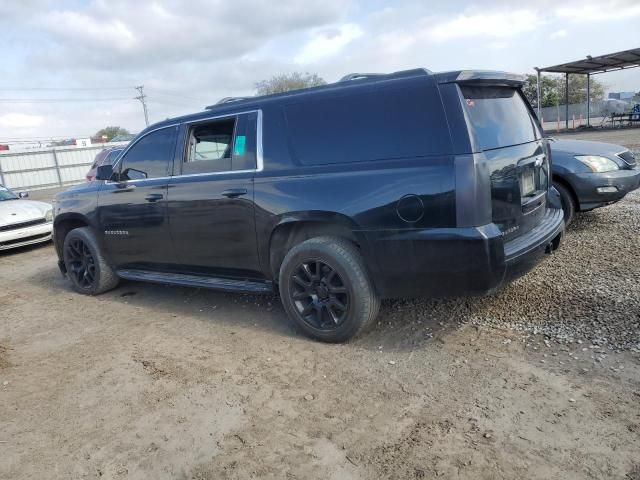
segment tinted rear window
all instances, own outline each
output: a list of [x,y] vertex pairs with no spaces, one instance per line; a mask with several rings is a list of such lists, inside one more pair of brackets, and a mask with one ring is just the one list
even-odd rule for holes
[[481,149],[485,150],[526,143],[540,138],[539,134],[524,99],[520,94],[517,89],[504,87],[471,87],[465,86],[461,88],[465,101],[465,107],[471,122],[471,128]]
[[345,163],[387,159],[406,158],[450,153],[450,139],[437,89],[424,82],[419,85],[409,85],[389,87],[374,86],[365,92],[343,94],[338,96],[308,99],[285,107],[291,146],[295,156],[302,164],[309,165]]

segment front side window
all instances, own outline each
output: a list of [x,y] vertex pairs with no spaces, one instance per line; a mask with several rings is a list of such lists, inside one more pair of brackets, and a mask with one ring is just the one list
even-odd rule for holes
[[150,133],[144,137],[132,146],[122,159],[119,172],[119,181],[150,179],[168,176],[169,167],[174,155],[177,132],[177,127],[166,127]]

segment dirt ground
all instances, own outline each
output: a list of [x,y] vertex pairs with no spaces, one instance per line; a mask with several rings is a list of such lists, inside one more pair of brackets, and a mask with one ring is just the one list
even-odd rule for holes
[[[614,251],[598,260],[598,244],[591,230],[607,231],[634,252],[639,249],[640,197],[637,193],[617,205],[584,215],[569,231],[563,248],[528,275],[493,296],[480,299],[385,302],[376,327],[348,345],[325,345],[304,338],[286,318],[277,298],[227,294],[210,291],[126,282],[113,291],[95,298],[76,295],[57,270],[53,246],[31,247],[0,255],[0,479],[68,478],[107,479],[310,479],[427,479],[431,478],[510,479],[640,479],[640,353],[607,351],[583,337],[565,345],[539,335],[475,324],[468,319],[495,317],[501,309],[517,320],[531,315],[530,305],[542,305],[541,320],[595,322],[601,286],[582,285],[578,299],[593,307],[593,319],[584,319],[584,310],[567,291],[559,265],[572,263],[576,269],[602,269],[610,287],[624,292],[612,316],[630,318],[637,331],[640,267],[637,260],[616,265]],[[568,298],[558,309],[546,307],[553,296]],[[617,221],[615,212],[631,212],[633,223]],[[579,264],[585,254],[593,261]]]

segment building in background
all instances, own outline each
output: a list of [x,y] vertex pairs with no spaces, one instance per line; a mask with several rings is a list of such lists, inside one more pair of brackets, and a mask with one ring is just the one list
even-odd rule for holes
[[635,92],[611,92],[608,94],[608,98],[611,99],[626,101],[631,101],[635,95]]

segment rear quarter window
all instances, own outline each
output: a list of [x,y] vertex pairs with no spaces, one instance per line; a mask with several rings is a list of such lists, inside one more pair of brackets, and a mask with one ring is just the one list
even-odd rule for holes
[[448,130],[437,89],[424,82],[419,85],[406,85],[390,87],[373,86],[365,92],[349,93],[327,97],[318,97],[286,105],[285,112],[291,148],[296,159],[304,165],[312,165],[346,163],[447,154],[451,148]]
[[486,150],[521,144],[533,141],[541,137],[525,101],[519,91],[514,88],[484,86],[480,87],[462,86],[461,90],[470,127],[480,148]]

